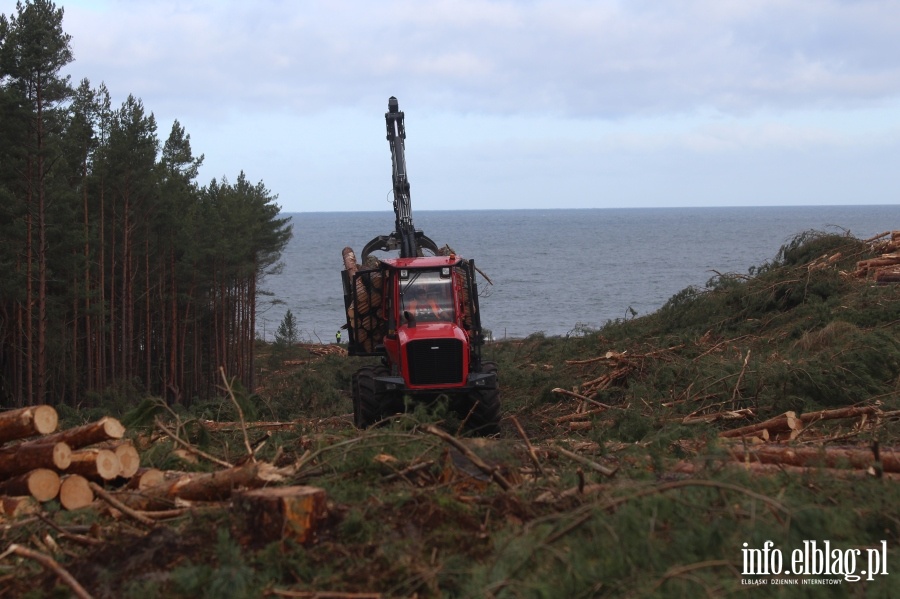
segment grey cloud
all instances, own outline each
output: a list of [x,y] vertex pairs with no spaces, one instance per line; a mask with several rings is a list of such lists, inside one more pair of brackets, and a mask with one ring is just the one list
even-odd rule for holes
[[175,95],[182,109],[210,110],[210,100],[250,110],[276,108],[301,112],[317,111],[324,106],[351,106],[383,100],[384,90],[400,88],[437,110],[466,110],[491,114],[544,112],[569,116],[609,118],[694,112],[702,108],[731,113],[863,105],[900,95],[900,14],[891,2],[822,0],[814,3],[797,0],[752,2],[713,0],[620,3],[581,0],[389,2],[345,1],[315,3],[270,1],[254,2],[111,3],[102,21],[77,8],[67,9],[67,30],[73,34],[77,62],[90,78],[92,71],[116,73],[118,85],[156,105]]

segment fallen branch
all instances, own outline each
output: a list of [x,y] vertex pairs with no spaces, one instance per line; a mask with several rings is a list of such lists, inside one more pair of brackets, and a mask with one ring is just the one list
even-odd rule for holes
[[581,388],[583,393],[592,393],[609,388],[616,382],[625,380],[630,373],[636,368],[632,365],[628,365],[617,368],[610,373],[606,373],[595,379],[582,383]]
[[528,453],[530,459],[541,475],[545,474],[543,469],[538,459],[534,448],[524,430],[514,414],[511,419],[519,434],[526,446]]
[[432,425],[425,425],[421,430],[438,437],[452,446],[456,449],[477,468],[496,482],[505,491],[511,490],[512,486],[502,475],[496,466],[492,467],[487,464],[479,457],[456,438]]
[[560,424],[572,421],[585,419],[591,416],[605,412],[607,408],[599,408],[582,412],[578,412],[554,418],[554,423]]
[[738,410],[719,412],[709,414],[693,415],[686,416],[682,418],[674,418],[673,421],[677,421],[683,424],[689,424],[710,423],[725,420],[730,420],[743,419],[754,416],[753,410],[749,408],[743,408]]
[[6,551],[0,555],[0,560],[12,554],[35,561],[58,576],[72,591],[77,598],[81,599],[92,599],[92,597],[76,579],[64,568],[55,560],[51,557],[42,553],[14,543],[10,545]]
[[233,464],[217,458],[195,447],[189,443],[183,440],[174,432],[164,425],[160,419],[156,417],[155,422],[156,426],[173,440],[173,442],[182,446],[188,451],[226,468],[232,468]]
[[887,236],[891,235],[891,231],[886,231],[884,232],[864,240],[863,239],[863,243],[871,243],[880,239]]
[[434,460],[428,460],[410,466],[383,477],[382,481],[387,482],[393,481],[401,478],[411,484],[414,484],[406,476],[428,468],[434,465]]
[[89,482],[89,487],[93,490],[95,494],[112,507],[133,519],[143,524],[152,527],[156,525],[155,521],[142,515],[115,498],[99,485],[93,482]]
[[614,364],[623,364],[634,365],[634,363],[629,360],[625,353],[621,353],[613,351],[608,351],[605,355],[588,359],[578,360],[566,360],[566,364],[573,365],[584,365],[599,362],[606,362]]
[[196,508],[184,507],[182,508],[175,508],[167,510],[143,511],[139,510],[135,510],[135,512],[145,517],[155,520],[161,520],[179,517]]
[[560,388],[553,388],[552,392],[564,395],[588,402],[595,405],[603,410],[613,409],[613,407],[578,393]]
[[93,546],[104,545],[105,541],[98,538],[70,532],[57,524],[48,516],[42,513],[37,515],[39,519],[55,530],[56,530],[60,538],[66,539],[85,546]]
[[764,503],[772,508],[790,516],[790,511],[781,503],[765,495],[734,484],[711,480],[690,479],[688,480],[674,481],[653,486],[628,495],[606,501],[600,504],[588,504],[578,510],[585,512],[568,526],[550,535],[544,542],[548,545],[564,537],[592,518],[595,509],[603,511],[614,508],[629,501],[655,494],[664,493],[673,490],[692,486],[709,487],[738,492]]
[[256,461],[255,455],[250,443],[248,435],[243,411],[234,394],[232,385],[227,379],[224,368],[220,366],[220,373],[229,396],[237,411],[245,445],[249,459],[252,461]]
[[726,560],[709,560],[701,562],[669,568],[655,583],[651,588],[649,592],[654,592],[660,587],[669,579],[683,576],[694,571],[714,567],[724,567],[731,570],[735,577],[739,577],[738,571],[730,561]]
[[[256,430],[275,431],[292,430],[296,429],[298,425],[298,421],[284,422],[253,422],[244,424],[245,430]],[[205,429],[215,432],[231,432],[241,430],[241,422],[220,422],[204,419],[197,420]]]
[[570,451],[558,446],[554,446],[555,450],[565,456],[606,476],[613,476],[617,470],[617,468],[609,468],[593,461],[578,454]]
[[733,391],[732,398],[732,404],[734,404],[738,398],[740,394],[740,385],[742,381],[747,368],[751,352],[752,351],[748,349],[746,356],[744,358],[742,367]]
[[873,415],[879,413],[879,409],[874,406],[863,406],[861,407],[852,407],[835,409],[804,413],[800,417],[803,423],[807,424],[822,420],[835,419],[852,418],[863,415]]
[[592,483],[594,484],[577,485],[561,492],[551,491],[546,491],[534,499],[535,502],[547,504],[556,502],[574,496],[583,496],[595,494],[609,488],[609,483]]

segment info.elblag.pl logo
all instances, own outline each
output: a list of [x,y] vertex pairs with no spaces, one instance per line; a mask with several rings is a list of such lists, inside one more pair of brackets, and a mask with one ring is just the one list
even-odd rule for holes
[[[742,556],[743,567],[742,572],[742,584],[758,585],[777,584],[840,584],[845,581],[854,582],[864,579],[872,582],[878,576],[888,576],[887,551],[887,541],[881,541],[880,546],[862,549],[858,548],[841,549],[832,546],[830,541],[804,540],[802,545],[786,554],[771,541],[766,541],[761,548],[751,548],[748,543],[743,543]],[[762,576],[780,578],[745,578]]]

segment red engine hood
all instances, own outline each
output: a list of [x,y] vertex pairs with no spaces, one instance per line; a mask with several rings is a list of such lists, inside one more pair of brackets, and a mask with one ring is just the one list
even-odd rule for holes
[[449,322],[430,322],[426,323],[418,323],[413,328],[406,325],[401,326],[397,331],[398,340],[402,346],[410,341],[428,339],[439,339],[454,338],[463,342],[467,342],[467,337],[464,331],[460,327],[453,323]]

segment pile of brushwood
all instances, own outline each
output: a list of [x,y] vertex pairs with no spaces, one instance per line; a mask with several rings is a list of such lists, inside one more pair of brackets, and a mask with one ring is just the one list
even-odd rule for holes
[[[251,396],[224,382],[221,401],[176,408],[150,398],[121,418],[147,466],[166,471],[218,473],[250,463],[268,466],[280,475],[262,484],[272,508],[261,521],[238,509],[236,499],[250,493],[236,482],[231,492],[202,501],[170,496],[170,504],[126,512],[100,502],[76,511],[63,511],[51,499],[36,514],[0,520],[0,597],[402,597],[723,597],[746,593],[763,596],[892,597],[900,584],[900,286],[854,275],[858,262],[879,256],[874,244],[848,236],[808,231],[784,246],[772,260],[743,274],[718,274],[703,288],[685,288],[652,315],[609,323],[598,331],[567,337],[533,336],[487,345],[485,355],[499,364],[505,417],[498,437],[469,439],[458,435],[462,423],[442,404],[418,408],[365,432],[353,429],[348,388],[360,361],[320,347],[260,347],[260,388]],[[288,500],[293,490],[313,490],[324,503],[314,510]],[[97,417],[89,410],[59,411],[73,425]]]

